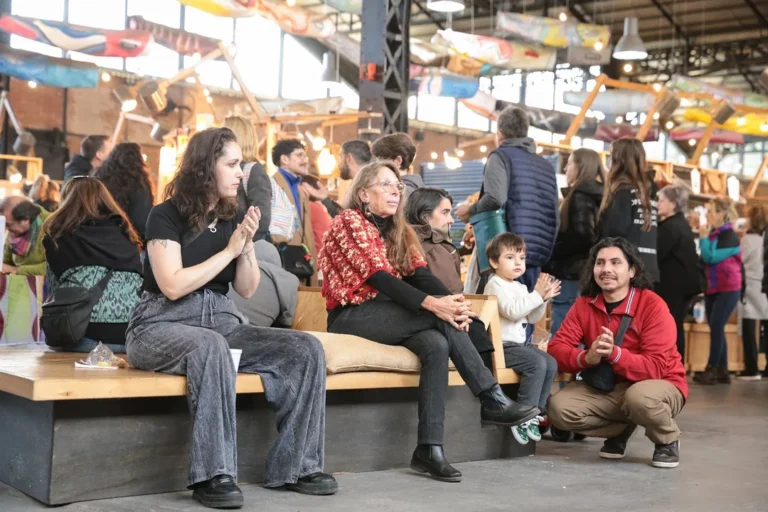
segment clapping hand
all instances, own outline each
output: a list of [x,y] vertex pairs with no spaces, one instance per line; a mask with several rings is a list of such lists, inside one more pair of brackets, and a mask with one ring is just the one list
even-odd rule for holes
[[606,327],[602,327],[602,332],[591,345],[585,357],[587,363],[591,365],[598,364],[603,358],[608,356],[613,352],[614,340],[612,331]]
[[541,273],[534,289],[543,299],[545,302],[560,294],[561,282],[555,279],[550,275],[545,273]]

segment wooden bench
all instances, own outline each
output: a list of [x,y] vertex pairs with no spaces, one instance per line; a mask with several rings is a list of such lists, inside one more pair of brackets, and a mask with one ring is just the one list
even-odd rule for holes
[[[82,354],[11,350],[0,352],[0,461],[0,480],[47,504],[56,505],[77,501],[183,490],[187,471],[190,422],[186,402],[186,378],[136,370],[103,371],[75,369],[73,364]],[[336,374],[327,376],[326,469],[333,472],[381,470],[405,465],[416,442],[418,373],[372,371]],[[453,462],[531,455],[535,450],[533,443],[522,447],[512,439],[509,429],[479,429],[479,402],[472,396],[457,372],[449,372],[445,446]],[[238,374],[237,383],[239,481],[249,483],[262,482],[267,451],[275,437],[274,417],[264,398],[261,380],[257,375]],[[487,324],[494,347],[494,373],[502,384],[518,383],[518,376],[504,366],[496,299],[472,295],[473,308]],[[318,289],[300,289],[294,328],[305,331],[324,332],[326,323],[324,303]]]

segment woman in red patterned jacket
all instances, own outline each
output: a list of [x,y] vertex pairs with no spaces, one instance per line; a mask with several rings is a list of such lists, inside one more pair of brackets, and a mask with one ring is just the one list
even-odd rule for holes
[[419,390],[419,416],[418,445],[412,457],[411,468],[443,481],[459,481],[462,475],[446,461],[443,450],[443,427],[449,356],[471,391],[482,400],[481,423],[513,427],[533,418],[540,412],[536,407],[519,405],[506,396],[470,341],[467,331],[472,315],[463,295],[452,295],[443,284],[427,270],[419,239],[413,229],[404,219],[402,195],[404,187],[397,167],[390,161],[377,161],[363,167],[355,178],[345,201],[347,209],[335,218],[326,236],[319,258],[319,265],[324,277],[322,292],[328,309],[328,332],[356,335],[387,345],[403,345],[420,357],[422,368]]

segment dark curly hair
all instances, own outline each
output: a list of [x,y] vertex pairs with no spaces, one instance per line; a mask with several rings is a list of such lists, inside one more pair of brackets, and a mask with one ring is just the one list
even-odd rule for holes
[[124,211],[128,210],[132,194],[137,188],[146,191],[154,201],[154,185],[147,166],[143,159],[141,145],[130,142],[125,142],[116,145],[110,154],[100,167],[91,172],[92,176],[100,180],[106,187],[114,199]]
[[216,162],[222,155],[227,144],[237,142],[234,132],[228,128],[209,128],[197,133],[190,139],[177,172],[165,189],[165,198],[171,200],[183,217],[187,218],[191,229],[200,229],[204,226],[211,204],[215,204],[214,213],[219,220],[228,220],[234,217],[237,206],[236,198],[223,199],[219,197],[216,180]]
[[594,277],[594,269],[598,254],[603,248],[619,248],[623,253],[628,263],[630,269],[634,267],[635,271],[635,275],[630,281],[630,286],[641,289],[653,289],[653,281],[651,276],[647,271],[636,247],[625,239],[620,237],[608,237],[603,239],[593,246],[590,252],[588,261],[584,267],[582,277],[580,282],[582,290],[581,295],[589,297],[595,297],[602,292]]

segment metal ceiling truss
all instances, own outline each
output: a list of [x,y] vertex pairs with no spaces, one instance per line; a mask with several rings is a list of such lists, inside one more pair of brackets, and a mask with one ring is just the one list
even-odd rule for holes
[[691,46],[650,50],[647,60],[638,63],[638,72],[635,77],[641,81],[657,81],[667,79],[676,73],[686,73],[695,77],[711,76],[727,71],[739,73],[754,91],[759,90],[757,77],[768,62],[768,43],[764,38],[740,41],[705,44],[695,44]]

